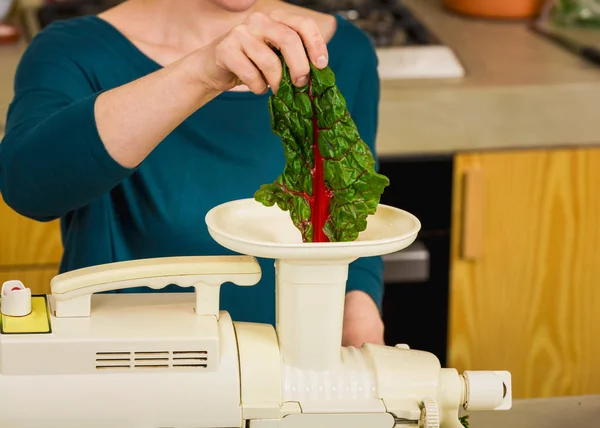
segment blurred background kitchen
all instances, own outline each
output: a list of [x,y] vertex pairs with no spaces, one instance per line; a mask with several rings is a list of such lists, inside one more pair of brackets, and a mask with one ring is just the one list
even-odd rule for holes
[[[444,365],[464,370],[506,369],[513,373],[515,399],[600,394],[600,168],[600,119],[597,111],[600,95],[600,0],[567,0],[546,2],[531,0],[293,0],[308,7],[343,14],[370,34],[378,48],[382,84],[378,146],[382,172],[390,177],[392,183],[381,201],[410,211],[419,217],[424,227],[417,242],[408,249],[386,257],[384,317],[388,344],[402,343],[435,353]],[[21,54],[35,33],[55,20],[97,13],[119,1],[99,0],[0,0],[0,138],[12,94],[12,79]],[[58,222],[36,223],[16,214],[0,201],[0,280],[20,279],[35,292],[48,292],[50,278],[56,274],[62,250]]]

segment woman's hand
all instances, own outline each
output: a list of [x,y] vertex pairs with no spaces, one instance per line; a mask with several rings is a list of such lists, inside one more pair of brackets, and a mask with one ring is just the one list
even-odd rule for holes
[[281,61],[271,47],[277,48],[283,55],[294,83],[300,86],[306,84],[309,72],[309,60],[320,69],[328,64],[327,45],[316,23],[309,18],[280,11],[275,11],[267,14],[253,13],[241,24],[210,44],[153,73],[103,93],[99,96],[95,105],[95,118],[99,134],[108,152],[115,161],[124,167],[133,168],[140,164],[157,145],[188,117],[222,92],[243,84],[256,94],[267,92],[267,84],[276,93],[282,76]]
[[328,62],[327,45],[315,21],[306,17],[281,11],[274,11],[267,14],[254,12],[241,24],[235,27],[229,32],[198,52],[200,56],[200,77],[203,84],[209,88],[219,91],[229,90],[243,83],[254,93],[261,94],[267,91],[268,85],[276,93],[282,76],[281,61],[271,47],[277,48],[281,52],[290,71],[292,81],[298,86],[303,86],[308,82],[309,60],[318,68],[324,68]]
[[349,346],[360,347],[366,343],[380,345],[384,345],[384,325],[377,307],[372,298],[367,294],[361,291],[356,290],[346,294],[343,327],[343,333],[342,342],[343,346]]

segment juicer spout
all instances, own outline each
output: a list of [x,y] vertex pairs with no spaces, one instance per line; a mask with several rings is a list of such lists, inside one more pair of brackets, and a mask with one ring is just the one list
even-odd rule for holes
[[349,265],[354,259],[322,260],[321,261],[303,260],[276,260],[276,271],[277,317],[276,325],[283,361],[287,365],[306,370],[322,371],[337,366],[341,360],[341,351],[345,296]]
[[251,198],[226,203],[212,209],[205,218],[210,235],[223,247],[236,252],[257,257],[274,259],[276,272],[276,328],[284,363],[289,366],[308,370],[321,371],[336,367],[341,361],[342,333],[346,287],[350,263],[359,258],[377,256],[392,253],[407,247],[414,242],[421,226],[419,220],[412,214],[394,207],[379,205],[375,214],[369,217],[366,230],[353,242],[303,242],[299,231],[292,222],[288,213],[281,210],[276,206],[267,207]]

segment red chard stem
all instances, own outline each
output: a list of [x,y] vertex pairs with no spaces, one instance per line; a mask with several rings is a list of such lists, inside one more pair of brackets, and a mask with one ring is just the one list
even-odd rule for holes
[[312,66],[308,84],[300,88],[292,84],[288,68],[280,54],[283,68],[282,78],[278,92],[269,98],[271,129],[281,138],[286,161],[283,172],[271,183],[261,185],[254,195],[256,200],[266,206],[278,206],[281,210],[289,212],[291,220],[300,233],[303,242],[331,242],[354,241],[366,229],[368,216],[374,214],[384,189],[389,183],[389,179],[375,171],[375,160],[368,146],[361,138],[357,128],[348,111],[345,100],[336,85],[334,72],[328,67],[320,70]]

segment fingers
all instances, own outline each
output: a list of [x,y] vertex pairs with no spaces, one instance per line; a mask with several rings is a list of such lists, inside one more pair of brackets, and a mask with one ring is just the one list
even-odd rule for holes
[[276,11],[269,14],[253,13],[242,24],[235,27],[218,45],[217,62],[222,65],[223,71],[228,70],[236,76],[255,93],[265,93],[268,84],[275,93],[279,90],[282,73],[281,62],[271,47],[277,48],[282,54],[288,67],[292,81],[297,86],[307,85],[311,62],[318,68],[325,68],[328,63],[327,45],[316,23],[311,19],[281,11]]
[[298,34],[301,38],[305,47],[308,52],[310,60],[317,68],[321,69],[327,66],[328,62],[328,57],[327,44],[316,22],[310,18],[300,15],[293,14],[280,10],[270,12],[269,16],[271,19],[285,25]]
[[[246,25],[236,27],[237,36],[241,43],[243,51],[252,62],[260,71],[275,94],[278,90],[282,74],[282,65],[280,60],[276,53],[266,44],[251,34],[251,31]],[[304,81],[302,85],[306,84],[308,80],[308,64],[306,61],[306,66],[307,70],[303,71],[303,75]],[[296,76],[299,81],[303,78]],[[294,66],[296,70],[299,67]]]
[[217,47],[221,50],[219,57],[221,58],[223,68],[228,70],[232,73],[255,94],[262,94],[266,92],[268,88],[262,74],[257,67],[245,53],[241,46],[233,37]]
[[[290,76],[293,82],[298,86],[304,86],[308,81],[308,75],[310,71],[309,61],[300,35],[295,31],[289,27],[272,19],[265,15],[259,14],[254,14],[249,17],[249,30],[254,41],[266,41],[281,51],[285,59],[290,72]],[[265,54],[264,56],[266,61],[264,65],[268,67],[273,65],[269,62],[273,59]],[[276,79],[279,80],[281,76],[281,68],[279,68]],[[264,72],[270,70],[264,70],[261,64],[255,62],[260,69]],[[245,39],[248,45],[255,45],[255,43]],[[266,47],[266,44],[262,43],[261,44]],[[279,62],[279,58],[275,59]]]

